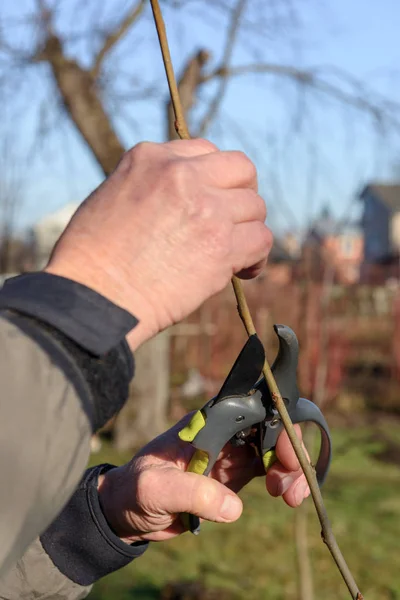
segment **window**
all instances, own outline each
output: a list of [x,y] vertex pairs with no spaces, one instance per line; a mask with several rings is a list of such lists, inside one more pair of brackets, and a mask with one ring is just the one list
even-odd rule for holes
[[352,255],[354,247],[354,240],[351,236],[347,235],[341,237],[341,252],[344,257],[349,257]]

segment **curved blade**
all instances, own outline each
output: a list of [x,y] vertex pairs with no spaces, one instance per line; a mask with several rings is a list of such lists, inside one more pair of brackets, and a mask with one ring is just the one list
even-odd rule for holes
[[262,344],[256,334],[250,336],[240,353],[219,392],[215,399],[214,404],[229,396],[240,395],[246,395],[254,386],[260,377],[263,367],[265,359],[265,352]]
[[[278,354],[273,364],[271,369],[280,392],[283,398],[286,399],[289,412],[295,407],[299,398],[299,394],[297,384],[297,372],[299,348],[297,338],[292,329],[284,325],[274,325],[274,329],[279,341],[279,347]],[[262,392],[264,405],[272,407],[273,405],[269,389],[264,377],[257,383],[256,388]],[[280,432],[275,431],[276,435]]]
[[272,366],[272,371],[276,381],[279,390],[283,398],[287,399],[289,403],[288,408],[296,405],[299,395],[297,384],[297,373],[299,349],[298,341],[296,336],[292,329],[284,325],[274,325],[274,329],[279,339],[279,349],[278,354]]

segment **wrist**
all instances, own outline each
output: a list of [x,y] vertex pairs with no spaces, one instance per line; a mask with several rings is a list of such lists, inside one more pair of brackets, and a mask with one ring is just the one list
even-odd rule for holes
[[45,272],[60,276],[77,282],[91,289],[100,294],[121,308],[123,308],[138,319],[138,323],[126,336],[127,342],[132,352],[133,352],[142,344],[150,339],[158,333],[158,329],[153,316],[151,308],[139,292],[133,289],[127,290],[127,286],[120,282],[120,278],[111,274],[105,269],[100,269],[84,267],[77,268],[74,261],[61,261],[56,258],[51,260],[44,270]]
[[98,495],[101,509],[106,520],[113,533],[119,537],[124,542],[130,545],[134,543],[143,541],[139,534],[133,531],[131,526],[126,518],[126,510],[124,507],[124,489],[120,474],[121,476],[120,468],[116,468],[99,475],[97,485]]

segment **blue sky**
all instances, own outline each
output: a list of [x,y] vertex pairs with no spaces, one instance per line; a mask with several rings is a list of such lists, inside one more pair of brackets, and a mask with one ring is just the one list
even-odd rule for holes
[[[342,217],[349,207],[357,215],[357,203],[352,200],[360,186],[374,178],[384,180],[392,177],[392,164],[400,157],[398,136],[393,127],[388,127],[385,136],[376,132],[369,117],[330,100],[325,95],[306,93],[304,99],[288,81],[273,77],[251,75],[232,79],[220,111],[221,118],[210,129],[208,136],[222,148],[241,148],[251,155],[257,164],[261,191],[268,205],[271,225],[277,232],[303,226],[327,202],[336,215]],[[245,30],[240,34],[232,62],[236,66],[255,62],[255,51],[260,61],[294,65],[298,68],[320,67],[322,74],[328,67],[342,70],[366,83],[374,91],[400,104],[400,45],[398,41],[398,24],[400,20],[400,4],[395,0],[382,0],[378,3],[358,0],[297,0],[295,4],[301,24],[301,31],[284,23],[284,30],[270,26],[266,35],[251,35]],[[45,65],[31,68],[22,74],[24,86],[5,99],[0,97],[3,117],[0,131],[12,139],[13,155],[20,162],[24,177],[24,206],[18,218],[19,226],[25,226],[69,201],[81,201],[102,179],[101,173],[69,122],[54,111],[48,97],[55,94]],[[117,48],[105,66],[111,70],[116,63],[124,73],[124,81],[117,77],[115,90],[129,90],[129,78],[133,76],[132,89],[141,81],[158,82],[160,96],[156,99],[129,103],[123,106],[130,125],[111,107],[118,130],[127,148],[142,139],[162,141],[164,133],[164,106],[167,90],[150,15],[146,16]],[[224,44],[224,21],[212,10],[205,14],[203,4],[188,1],[185,13],[166,11],[166,22],[169,33],[173,60],[178,71],[186,57],[200,47],[211,49],[216,65]],[[77,12],[74,0],[61,0],[62,12],[56,24],[59,31],[73,31],[86,27],[94,13]],[[33,0],[2,0],[0,14],[3,24],[11,17],[18,18],[33,9]],[[132,2],[121,0],[106,0],[100,21],[103,25],[116,20]],[[35,35],[32,27],[24,25],[15,32],[8,24],[7,31],[10,41],[29,48]],[[68,52],[84,64],[90,61],[90,47],[82,42],[68,45]],[[54,121],[51,136],[37,135],[38,114]],[[250,16],[262,4],[267,8],[273,0],[249,0]],[[202,97],[210,97],[214,90],[212,86],[202,92]],[[193,115],[201,114],[204,105],[201,99]],[[262,16],[270,19],[269,12],[263,9]]]

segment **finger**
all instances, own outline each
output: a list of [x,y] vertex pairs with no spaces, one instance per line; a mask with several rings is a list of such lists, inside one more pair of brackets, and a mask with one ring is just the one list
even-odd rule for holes
[[[189,444],[181,440],[178,435],[181,430],[189,423],[196,411],[191,411],[182,418],[168,430],[159,435],[143,447],[140,451],[136,453],[135,457],[145,457],[151,454],[155,463],[160,465],[164,465],[166,460],[174,462],[180,468],[184,471],[186,470],[193,454],[193,447]],[[168,447],[168,452],[165,451]]]
[[304,474],[302,474],[288,489],[283,495],[284,501],[290,506],[294,508],[300,506],[304,499],[310,495],[310,490]]
[[[300,469],[300,465],[288,436],[286,430],[283,430],[279,436],[276,446],[276,454],[279,461],[285,468],[291,471],[296,471]],[[301,442],[302,440],[302,434],[301,429],[299,425],[294,425],[294,428],[298,437]],[[302,445],[306,452],[308,457],[308,454],[303,444]]]
[[219,192],[216,200],[219,204],[220,211],[230,215],[234,224],[255,221],[265,222],[267,214],[267,208],[264,200],[254,189],[233,189],[225,191]]
[[271,248],[273,239],[272,234],[268,227],[259,221],[252,221],[247,223],[241,223],[236,225],[232,234],[233,272],[239,274],[257,272],[266,261]]
[[175,140],[163,143],[163,147],[171,151],[177,156],[189,158],[219,152],[218,147],[206,139],[200,138],[195,138],[190,140]]
[[[228,487],[236,493],[251,481],[255,477],[265,475],[265,471],[261,462],[254,449],[249,446],[238,448],[232,448],[233,452],[221,454],[211,472],[212,477]],[[235,452],[238,450],[243,450],[243,452]]]
[[210,478],[195,474],[181,471],[175,468],[152,469],[141,474],[141,504],[145,509],[161,514],[167,514],[190,513],[210,521],[223,522],[231,522],[237,520],[242,512],[242,503],[236,494],[220,483]]
[[248,444],[237,446],[233,446],[229,441],[223,448],[218,457],[215,466],[221,466],[224,468],[228,468],[232,467],[237,468],[247,468],[257,454],[254,448]]
[[277,462],[269,469],[266,478],[266,486],[269,493],[274,497],[282,496],[287,493],[290,488],[302,477],[302,470],[300,469],[293,471],[287,469]]
[[257,173],[256,168],[252,161],[243,153],[238,151],[220,151],[218,152],[203,154],[194,160],[193,164],[196,168],[201,170],[205,183],[220,188],[232,189],[233,188],[250,188],[257,192],[258,188]]
[[187,531],[180,518],[176,518],[171,526],[168,527],[159,531],[142,534],[142,539],[152,541],[166,541],[172,539],[181,534]]
[[241,279],[247,280],[252,279],[258,277],[265,267],[267,263],[267,259],[264,259],[248,268],[242,269],[235,275]]

